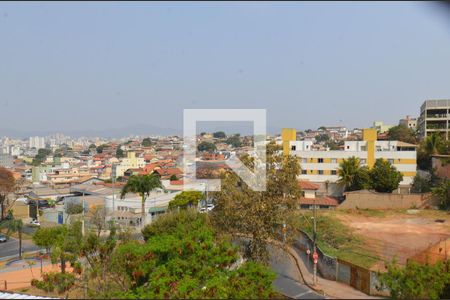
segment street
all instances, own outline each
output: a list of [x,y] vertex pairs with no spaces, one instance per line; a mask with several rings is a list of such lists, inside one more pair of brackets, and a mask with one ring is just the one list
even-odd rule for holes
[[[4,243],[0,243],[0,260],[1,260],[8,257],[14,256],[18,256],[19,246],[19,240],[12,237],[11,237]],[[22,243],[22,252],[26,252],[39,250],[40,248],[32,243],[32,241],[27,240],[23,240]]]
[[268,246],[270,253],[270,264],[273,270],[277,273],[277,277],[274,283],[275,289],[279,292],[293,299],[325,299],[325,297],[316,293],[307,286],[299,282],[300,274],[292,257],[277,247],[270,245]]

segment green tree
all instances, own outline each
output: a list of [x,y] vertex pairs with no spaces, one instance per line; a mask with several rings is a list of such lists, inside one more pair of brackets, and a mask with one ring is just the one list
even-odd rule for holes
[[6,221],[1,224],[1,227],[8,229],[6,234],[8,237],[12,233],[16,233],[18,234],[19,242],[19,258],[22,259],[22,241],[23,223],[21,219],[15,219],[11,213],[11,217]]
[[439,199],[441,208],[444,209],[449,209],[450,207],[450,179],[443,179],[436,187],[432,189],[432,194]]
[[78,258],[80,253],[80,248],[82,244],[82,234],[81,227],[82,225],[80,221],[75,221],[68,225],[64,224],[59,226],[58,230],[55,229],[56,236],[51,247],[51,255],[50,255],[52,263],[56,263],[59,259],[61,266],[61,273],[65,273],[66,265],[68,261],[73,265],[74,265]]
[[109,145],[105,144],[103,144],[99,146],[96,148],[97,153],[99,154],[103,153],[103,152],[105,148],[109,148]]
[[145,218],[146,214],[145,207],[145,201],[152,191],[157,188],[163,188],[162,184],[159,177],[154,175],[132,175],[128,180],[126,184],[122,189],[121,194],[121,199],[124,199],[125,195],[130,192],[139,194],[141,198],[141,221],[144,226],[145,224]]
[[339,165],[338,174],[339,178],[337,182],[344,187],[345,191],[352,191],[371,188],[370,182],[369,171],[367,167],[361,167],[360,159],[355,157],[351,157],[343,160]]
[[47,253],[49,253],[51,248],[56,244],[57,238],[61,233],[62,231],[62,227],[60,226],[54,226],[52,227],[41,227],[33,234],[32,239],[34,243],[38,246],[43,247],[45,248]]
[[177,176],[174,174],[170,176],[170,181],[174,181],[178,180]]
[[418,174],[415,175],[411,189],[412,192],[417,193],[426,193],[431,191],[431,186],[432,186],[431,182],[431,178],[423,177]]
[[116,157],[119,158],[123,158],[125,156],[124,152],[120,147],[119,145],[116,150]]
[[389,288],[392,299],[439,299],[446,286],[450,284],[450,273],[448,269],[449,266],[441,262],[434,264],[428,264],[422,265],[410,260],[409,260],[405,267],[398,266],[395,261],[387,265],[387,272],[379,274],[379,278],[382,288]]
[[198,151],[202,152],[204,151],[211,152],[215,150],[216,150],[216,145],[210,142],[202,141],[197,147]]
[[149,147],[153,144],[150,138],[146,137],[148,138],[144,138],[141,143],[142,146],[145,147]]
[[392,127],[391,127],[388,132],[388,136],[389,140],[401,141],[407,143],[416,144],[417,142],[416,134],[414,130],[404,125],[400,125]]
[[392,165],[386,160],[382,159],[377,159],[373,167],[369,172],[370,177],[372,186],[377,192],[391,193],[394,190],[398,188],[399,184],[403,179],[403,175]]
[[[119,245],[112,255],[111,279],[119,283],[105,295],[101,294],[101,298],[169,298],[182,299],[191,298],[202,299],[206,298],[225,299],[266,299],[274,296],[272,282],[275,278],[274,274],[269,268],[253,262],[245,262],[239,263],[240,256],[238,247],[232,245],[228,237],[217,234],[211,226],[207,217],[192,210],[184,210],[179,213],[174,212],[162,216],[150,225],[146,226],[154,229],[157,234],[149,236],[145,244],[140,244],[135,241]],[[170,230],[160,230],[161,225]]]
[[[219,231],[234,235],[245,234],[251,236],[249,248],[246,256],[255,261],[267,263],[268,259],[267,244],[268,239],[277,237],[276,228],[286,221],[286,213],[298,206],[298,199],[301,194],[297,178],[300,173],[300,166],[297,156],[284,156],[280,150],[281,148],[273,143],[267,144],[266,165],[266,191],[254,191],[238,176],[233,171],[227,171],[222,178],[222,187],[220,192],[213,192],[213,198],[216,204],[212,214],[214,224]],[[241,159],[248,168],[252,169],[257,163],[253,157],[244,155]]]
[[225,132],[221,131],[217,131],[219,132],[214,132],[213,135],[214,138],[222,139],[227,137],[226,136]]
[[320,143],[321,142],[325,142],[330,140],[330,136],[327,134],[319,134],[321,135],[317,135],[315,138],[316,141]]
[[438,133],[433,133],[425,138],[420,144],[417,151],[417,162],[419,169],[425,170],[433,172],[432,167],[432,163],[431,159],[432,155],[443,154],[448,154],[448,146]]
[[231,145],[235,148],[241,147],[242,145],[242,143],[239,135],[234,135],[230,137],[226,140],[226,143],[230,145]]
[[94,144],[90,144],[88,148],[90,149],[88,150],[95,149],[98,147]]
[[194,206],[194,207],[198,205],[199,201],[203,198],[204,198],[203,192],[199,191],[184,191],[174,197],[174,199],[169,202],[169,209],[172,209],[177,207],[184,208]]
[[32,162],[32,165],[36,166],[40,166],[39,165],[46,160],[47,156],[51,154],[51,150],[42,148],[40,149],[39,149],[37,154],[34,158]]
[[340,146],[344,145],[344,142],[342,141],[337,142],[333,140],[329,140],[325,142],[325,146],[329,148],[331,149],[329,150],[339,150],[341,149]]
[[429,155],[444,154],[443,151],[444,153],[445,144],[440,135],[436,133],[433,133],[425,138],[424,143],[424,147],[426,151]]
[[4,220],[6,214],[4,213],[8,210],[7,207],[9,203],[8,200],[8,195],[16,190],[16,181],[13,176],[12,172],[5,168],[0,166],[0,221]]

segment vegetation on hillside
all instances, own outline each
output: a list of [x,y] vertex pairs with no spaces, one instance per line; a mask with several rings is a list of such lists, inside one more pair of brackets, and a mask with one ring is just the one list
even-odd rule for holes
[[[316,241],[319,248],[327,255],[341,259],[366,268],[369,268],[379,260],[376,254],[372,252],[369,248],[365,247],[364,238],[353,233],[351,229],[344,224],[332,214],[328,215],[321,213],[317,214],[316,226],[317,230]],[[312,212],[306,211],[298,211],[290,216],[293,228],[302,230],[309,234],[310,237],[313,238],[313,225]]]
[[419,264],[413,261],[408,261],[406,266],[398,266],[395,261],[387,265],[387,272],[378,274],[381,284],[380,288],[388,288],[392,299],[431,299],[448,298],[448,292],[450,285],[450,278],[449,265],[442,262],[439,262],[435,264]]

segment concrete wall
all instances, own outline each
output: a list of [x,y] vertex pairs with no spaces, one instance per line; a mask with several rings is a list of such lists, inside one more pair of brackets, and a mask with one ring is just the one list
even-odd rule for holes
[[438,200],[433,198],[430,193],[424,194],[406,194],[384,193],[380,193],[369,191],[356,191],[346,193],[346,200],[337,207],[337,209],[400,209],[423,208],[430,208],[438,206]]

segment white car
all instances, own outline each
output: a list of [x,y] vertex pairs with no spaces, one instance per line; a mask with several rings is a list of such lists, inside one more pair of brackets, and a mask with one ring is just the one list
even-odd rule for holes
[[32,220],[30,223],[30,225],[36,226],[40,226],[41,225],[39,221],[37,220]]
[[201,207],[199,210],[200,213],[205,213],[211,211],[213,208],[214,210],[214,205],[212,204],[207,204],[206,209],[205,207]]

